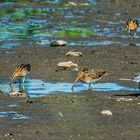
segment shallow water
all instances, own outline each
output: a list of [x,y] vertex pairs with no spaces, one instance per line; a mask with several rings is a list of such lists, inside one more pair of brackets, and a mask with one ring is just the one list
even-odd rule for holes
[[[13,88],[17,89],[16,90],[16,91],[20,91],[19,90],[25,93],[26,93],[27,96],[34,97],[39,97],[46,96],[50,94],[68,93],[75,93],[73,92],[79,93],[83,91],[90,90],[99,92],[102,91],[106,92],[117,91],[139,91],[139,89],[137,88],[130,87],[121,85],[118,83],[113,82],[101,83],[97,83],[93,85],[89,88],[88,85],[89,84],[77,83],[74,87],[72,91],[72,87],[73,83],[63,82],[64,83],[57,82],[53,82],[51,83],[47,81],[45,81],[38,79],[28,79],[25,83],[23,87],[22,84],[18,82],[12,84]],[[10,92],[10,88],[8,83],[6,82],[8,81],[3,81],[5,82],[0,82],[0,88],[2,92],[6,93],[6,94]]]
[[[94,91],[96,91],[96,93],[101,92],[101,91],[107,93],[114,91],[118,92],[116,91],[132,91],[132,92],[136,91],[140,91],[138,88],[121,85],[121,84],[113,82],[101,83],[97,83],[93,85],[89,88],[88,84],[80,83],[81,82],[76,83],[72,91],[72,87],[73,83],[63,82],[51,82],[38,79],[27,79],[23,87],[22,83],[21,83],[17,81],[12,83],[12,86],[15,90],[20,92],[21,93],[26,93],[26,96],[29,97],[38,98],[36,97],[41,97],[53,94],[63,94],[61,93],[69,94],[73,94],[75,91],[78,95],[79,94],[83,91],[89,90]],[[10,98],[6,99],[1,99],[0,101],[1,105],[0,114],[0,119],[20,120],[25,120],[33,119],[33,118],[29,113],[20,111],[19,113],[16,108],[20,107],[17,101],[18,100],[10,102],[8,101],[12,101],[8,99]],[[10,88],[9,83],[9,79],[4,79],[0,80],[0,89],[3,93],[4,94],[9,94],[11,89]],[[13,99],[15,98],[10,97]]]
[[21,113],[19,113],[15,111],[1,111],[0,109],[0,119],[4,119],[5,118],[15,120],[25,119],[29,119],[30,117]]
[[[125,12],[119,9],[126,1],[124,2],[120,0],[113,0],[115,1],[107,0],[106,2],[103,0],[83,0],[79,2],[76,2],[77,6],[72,6],[69,1],[57,0],[46,0],[26,1],[24,0],[15,2],[15,1],[11,2],[10,0],[5,0],[7,1],[0,2],[0,8],[2,9],[0,12],[0,26],[1,24],[0,33],[0,39],[1,47],[6,48],[10,48],[14,46],[21,46],[25,45],[30,46],[34,45],[49,46],[50,42],[56,39],[62,39],[67,41],[69,46],[90,46],[105,45],[103,46],[110,45],[125,46],[133,43],[137,46],[140,46],[138,42],[140,37],[140,28],[138,28],[135,38],[128,41],[127,31],[124,30],[124,26],[127,19],[123,16],[126,16]],[[140,20],[139,17],[135,17],[135,19]],[[118,6],[118,10],[114,6]],[[139,7],[135,7],[136,9]]]

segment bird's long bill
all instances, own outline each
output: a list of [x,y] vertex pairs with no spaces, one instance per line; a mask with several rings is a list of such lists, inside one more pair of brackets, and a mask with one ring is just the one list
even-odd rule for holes
[[138,82],[138,87],[140,90],[140,82]]
[[14,76],[12,76],[10,81],[12,82],[15,78],[17,76],[12,75]]
[[72,89],[73,92],[73,89],[76,83],[79,79],[79,77],[75,79],[77,80],[74,81],[74,85],[73,83],[71,90]]
[[84,75],[80,75],[82,76],[77,77],[75,81],[74,80],[74,84],[73,84],[71,89],[72,89],[73,92],[73,89],[78,80]]
[[15,78],[14,75],[10,80],[9,86],[10,84],[11,91],[13,91],[12,83]]

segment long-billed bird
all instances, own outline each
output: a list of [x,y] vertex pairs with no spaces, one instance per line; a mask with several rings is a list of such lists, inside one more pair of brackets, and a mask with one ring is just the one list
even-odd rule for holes
[[138,20],[130,19],[128,19],[126,23],[126,28],[128,31],[128,36],[131,37],[131,33],[132,31],[136,31],[139,25]]
[[84,70],[78,71],[76,81],[75,79],[74,83],[72,87],[72,91],[77,81],[80,80],[81,82],[89,84],[89,88],[91,85],[92,84],[93,84],[100,80],[102,78],[104,78],[102,77],[108,75],[108,72],[106,71],[98,71],[85,69]]
[[18,66],[12,74],[11,80],[10,83],[11,91],[13,89],[12,86],[12,82],[15,78],[20,77],[22,78],[22,84],[24,85],[25,80],[28,73],[30,72],[31,68],[30,64],[22,64]]

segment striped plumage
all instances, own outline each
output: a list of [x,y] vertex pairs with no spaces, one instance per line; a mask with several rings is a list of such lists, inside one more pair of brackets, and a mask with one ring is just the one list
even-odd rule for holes
[[127,30],[130,32],[131,31],[135,31],[138,27],[138,20],[128,19],[126,25]]
[[30,71],[31,68],[30,64],[21,64],[21,65],[16,68],[16,69],[12,74],[12,80],[16,78],[17,77],[26,77],[26,76]]
[[75,80],[73,85],[72,88],[72,90],[74,86],[79,79],[81,82],[89,84],[89,88],[91,84],[96,82],[102,78],[104,76],[108,75],[108,72],[106,71],[98,71],[85,69],[83,70],[82,70],[77,73],[77,77],[76,80]]
[[15,78],[20,77],[22,78],[22,90],[24,90],[24,84],[25,78],[30,71],[31,67],[30,64],[22,64],[18,66],[12,74],[12,75],[10,83],[11,92],[12,92],[13,94],[14,90],[12,86],[12,82]]

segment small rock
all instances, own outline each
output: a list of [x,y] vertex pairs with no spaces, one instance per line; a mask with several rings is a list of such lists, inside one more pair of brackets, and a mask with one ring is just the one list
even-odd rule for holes
[[77,51],[68,51],[66,54],[66,56],[76,56],[77,57],[82,56],[82,53]]
[[13,136],[13,134],[11,133],[7,133],[6,132],[5,137],[9,136]]
[[109,96],[106,98],[111,99],[111,97]]
[[68,61],[66,62],[59,62],[57,66],[66,68],[77,67],[78,67],[78,64],[71,62],[73,61]]
[[60,111],[59,114],[62,118],[63,116],[63,115]]
[[58,41],[54,41],[49,45],[53,47],[59,47],[68,45],[67,44],[67,42],[62,40],[56,40]]
[[90,100],[91,99],[87,99],[85,100],[89,102]]
[[71,99],[72,104],[73,103],[75,103],[77,102],[73,99]]
[[101,111],[101,114],[104,115],[112,116],[114,114],[110,111],[108,110],[105,110]]
[[127,98],[121,97],[123,98],[116,98],[116,101],[120,102],[121,101],[131,101],[135,100],[131,98]]
[[13,97],[26,97],[27,96],[26,93],[22,92],[14,91],[15,92],[10,92],[9,95]]
[[40,134],[42,133],[38,130],[34,132],[36,133],[34,134]]

